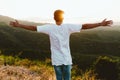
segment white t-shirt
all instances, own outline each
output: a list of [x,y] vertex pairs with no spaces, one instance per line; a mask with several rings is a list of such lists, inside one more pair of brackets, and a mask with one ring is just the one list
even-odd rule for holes
[[69,41],[70,34],[76,32],[80,32],[80,31],[82,27],[82,25],[67,24],[63,24],[59,26],[60,25],[50,24],[49,25],[37,26],[37,31],[43,33],[48,34],[50,39],[51,51],[52,65],[64,65],[62,64],[66,65],[70,65],[72,64],[72,60],[70,52]]

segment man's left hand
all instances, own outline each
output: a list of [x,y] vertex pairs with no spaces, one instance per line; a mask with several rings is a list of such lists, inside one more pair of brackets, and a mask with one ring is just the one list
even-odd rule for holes
[[114,23],[112,22],[114,21],[110,20],[107,21],[107,19],[105,19],[99,24],[102,26],[110,26]]

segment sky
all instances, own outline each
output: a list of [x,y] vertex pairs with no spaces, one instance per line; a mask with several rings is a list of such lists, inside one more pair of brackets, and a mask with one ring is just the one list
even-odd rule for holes
[[119,21],[120,19],[120,0],[0,0],[0,15],[3,15],[11,17],[18,19],[40,18],[47,18],[52,19],[53,17],[53,12],[57,9],[62,9],[65,13],[65,17],[68,18],[89,18],[87,19],[94,18],[99,19],[104,18],[113,19],[117,21]]

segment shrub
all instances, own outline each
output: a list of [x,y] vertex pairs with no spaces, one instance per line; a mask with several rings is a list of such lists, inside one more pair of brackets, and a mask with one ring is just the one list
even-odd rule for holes
[[32,66],[32,61],[31,61],[28,59],[22,59],[18,61],[14,64],[16,65],[23,66],[30,67],[31,64]]
[[97,77],[102,79],[109,80],[118,80],[118,79],[119,70],[118,63],[120,61],[114,60],[112,58],[105,56],[103,57],[101,56],[95,61],[94,66],[95,72],[98,73]]
[[8,57],[4,57],[4,65],[14,65],[15,61],[15,58],[11,56],[6,56]]
[[88,70],[84,71],[86,72],[81,72],[81,75],[77,76],[74,76],[73,75],[72,80],[100,80],[96,78],[96,73],[95,75],[94,70],[90,69]]

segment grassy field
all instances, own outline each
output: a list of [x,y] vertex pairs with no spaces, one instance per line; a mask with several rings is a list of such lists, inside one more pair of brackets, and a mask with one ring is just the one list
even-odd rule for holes
[[[83,78],[88,77],[86,76],[90,77],[89,75],[93,74],[92,78],[94,78],[95,79],[91,79],[92,80],[99,78],[109,80],[118,80],[120,71],[119,73],[120,53],[120,30],[119,26],[114,26],[116,27],[111,27],[103,28],[103,27],[87,30],[82,31],[79,33],[75,33],[71,35],[70,40],[70,44],[71,52],[73,60],[73,70],[72,72],[73,76],[73,80],[84,80]],[[50,54],[50,46],[49,39],[48,35],[42,34],[36,32],[30,31],[24,29],[11,27],[7,25],[4,23],[0,23],[0,54],[3,55],[11,56],[16,57],[16,56],[22,59],[24,60],[22,61],[23,60],[19,60],[24,63],[25,62],[26,63],[27,61],[23,61],[27,59],[28,59],[28,63],[30,60],[34,62],[36,60],[43,62],[44,62],[44,64],[51,67]],[[114,71],[109,72],[109,74],[104,76],[101,74],[104,74],[110,70],[106,70],[109,69]],[[9,65],[14,64],[12,65],[17,65],[15,64],[13,59],[13,63],[8,63]],[[30,62],[29,66],[30,67],[31,66],[30,64],[33,62]],[[111,77],[111,75],[116,75],[113,77]],[[100,69],[103,72],[99,72]],[[91,80],[90,79],[86,79],[84,79],[87,80]],[[101,67],[101,65],[103,66],[105,67]],[[53,74],[53,69],[52,72]]]
[[[18,57],[0,55],[0,79],[3,80],[9,79],[14,80],[20,80],[24,79],[31,80],[31,79],[38,80],[55,80],[55,76],[54,71],[52,66],[50,65],[51,61],[50,59],[46,59],[45,61],[37,60],[31,60],[27,58],[25,58],[23,59]],[[120,58],[118,59],[119,58],[114,58],[105,56],[103,57],[101,56],[99,57],[95,60],[94,61],[91,66],[89,65],[86,70],[81,69],[77,66],[79,65],[73,65],[72,72],[72,80],[119,80],[119,74],[118,70],[119,72],[120,70],[118,69],[119,67],[118,63],[119,65]],[[84,67],[88,65],[83,64],[86,62],[85,59],[91,59],[87,57],[91,57],[89,56],[80,56],[84,59],[80,59],[80,64],[81,62],[84,66]],[[91,63],[90,61],[86,63]],[[112,68],[111,70],[109,69]],[[79,62],[78,60],[77,62]],[[91,58],[92,60],[92,57]],[[102,72],[99,72],[100,71]],[[101,76],[98,76],[99,75]],[[6,76],[8,77],[5,77]]]
[[[37,80],[56,80],[55,77],[54,71],[52,66],[49,65],[50,61],[51,61],[50,59],[46,59],[45,62],[37,60],[22,59],[17,57],[7,56],[1,55],[0,58],[0,80],[24,80],[22,79],[29,80],[34,80],[32,79]],[[89,70],[85,72],[81,72],[81,75],[76,75],[77,68],[75,67],[77,66],[73,66],[72,73],[72,80],[94,80],[98,79],[96,78],[96,74],[93,72],[95,71]]]

